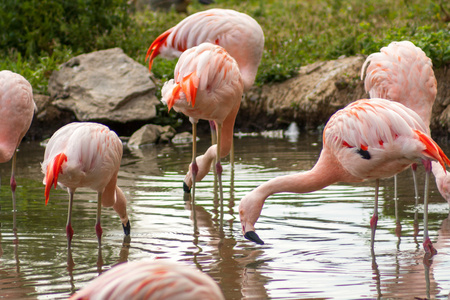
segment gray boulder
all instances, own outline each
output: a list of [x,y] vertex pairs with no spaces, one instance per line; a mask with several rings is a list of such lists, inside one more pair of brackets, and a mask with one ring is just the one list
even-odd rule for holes
[[162,126],[151,124],[147,124],[140,128],[140,129],[133,133],[128,142],[128,147],[132,148],[136,148],[142,145],[153,144],[159,142],[169,142],[171,138],[175,135],[175,130],[170,126]]
[[59,71],[54,71],[49,80],[48,90],[55,106],[60,109],[72,111],[79,121],[87,121],[98,120],[125,123],[131,121],[143,121],[152,119],[156,114],[155,106],[160,102],[155,96],[155,85],[150,79],[148,69],[127,56],[120,47],[111,49],[103,50],[77,56],[62,64]]

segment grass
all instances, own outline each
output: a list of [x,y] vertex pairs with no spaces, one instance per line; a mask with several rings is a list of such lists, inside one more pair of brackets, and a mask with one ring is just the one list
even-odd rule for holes
[[[359,53],[369,54],[378,50],[393,40],[410,40],[425,51],[432,59],[435,67],[440,67],[450,62],[450,29],[449,18],[450,4],[441,0],[373,0],[369,1],[349,0],[314,0],[236,1],[216,0],[214,7],[234,9],[249,14],[261,24],[265,34],[265,49],[255,84],[260,85],[271,82],[283,81],[295,75],[301,66],[319,60],[335,59],[341,56],[351,56]],[[158,35],[187,16],[173,12],[152,12],[147,10],[134,12],[126,26],[119,26],[97,38],[94,47],[98,50],[111,47],[121,47],[130,57],[143,64],[148,46]],[[32,82],[35,92],[47,94],[47,83],[51,72],[71,57],[82,53],[83,49],[73,49],[57,43],[51,53],[42,51],[40,55],[24,56],[14,49],[0,49],[0,65],[2,69],[9,69],[22,74]],[[176,62],[157,58],[152,69],[156,77],[165,80],[172,77]],[[209,8],[194,1],[189,7],[189,14]]]

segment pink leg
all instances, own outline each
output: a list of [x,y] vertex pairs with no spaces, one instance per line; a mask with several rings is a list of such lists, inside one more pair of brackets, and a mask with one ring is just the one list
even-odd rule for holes
[[13,207],[13,211],[16,211],[16,200],[15,193],[17,185],[15,178],[15,173],[16,159],[16,155],[17,151],[15,151],[13,156],[12,163],[12,169],[11,174],[10,183],[12,194]]
[[428,161],[423,161],[426,173],[425,181],[424,202],[424,217],[423,241],[424,239],[423,246],[426,253],[432,256],[436,254],[437,254],[437,250],[433,247],[432,243],[429,237],[428,230],[428,199],[429,183],[429,179],[431,171],[431,163],[428,159]]
[[101,209],[102,201],[101,203],[102,193],[100,192],[98,192],[98,199],[97,214],[96,225],[95,224],[96,233],[98,238],[99,246],[101,243],[101,238],[103,231],[101,227]]
[[72,247],[71,246],[71,242],[73,237],[74,231],[71,225],[71,216],[72,212],[73,200],[74,191],[70,190],[69,191],[69,196],[68,215],[66,227],[66,233],[68,244],[68,248]]

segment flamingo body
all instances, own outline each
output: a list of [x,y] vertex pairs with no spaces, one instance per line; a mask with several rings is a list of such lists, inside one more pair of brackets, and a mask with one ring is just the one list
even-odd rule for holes
[[[198,173],[195,181],[199,181],[208,173],[213,159],[227,156],[231,148],[235,118],[239,109],[244,87],[239,68],[235,60],[227,52],[224,48],[210,43],[203,43],[198,46],[188,49],[181,55],[174,72],[174,78],[164,84],[162,91],[162,102],[171,108],[188,116],[193,126],[201,119],[212,120],[217,124],[218,144],[210,147],[205,154],[197,158],[195,164],[191,164],[190,172],[186,175],[185,182],[190,189],[193,183],[191,171],[198,166]],[[194,142],[196,137],[192,137]]]
[[369,55],[366,60],[362,68],[362,79],[366,73],[365,82],[365,88],[371,98],[381,98],[399,102],[413,110],[422,118],[428,128],[430,123],[432,108],[437,92],[437,83],[432,66],[432,62],[421,49],[408,41],[402,41],[400,42],[392,42],[386,47],[381,48],[380,52]]
[[[75,122],[64,126],[54,133],[47,144],[42,165],[42,172],[46,175],[43,182],[46,186],[45,193],[46,205],[48,201],[52,185],[59,185],[67,189],[70,195],[68,226],[67,231],[71,230],[70,220],[72,196],[77,188],[84,187],[97,191],[99,198],[99,204],[108,207],[112,206],[117,212],[124,226],[125,233],[129,235],[129,223],[126,211],[126,199],[122,191],[117,185],[117,178],[123,151],[122,143],[117,134],[102,124],[86,122]],[[98,221],[96,227],[97,235],[101,237],[101,229],[98,216]]]
[[123,299],[150,300],[154,299],[163,300],[176,300],[180,299],[195,300],[199,299],[212,300],[218,300],[225,299],[220,289],[216,283],[212,278],[196,269],[189,266],[163,260],[158,260],[154,261],[137,261],[125,263],[116,266],[102,274],[91,282],[84,288],[72,296],[70,299],[75,300],[86,300],[107,299],[114,300]]
[[262,56],[264,45],[264,35],[261,26],[252,18],[246,14],[228,9],[212,9],[196,13],[186,18],[179,23],[162,34],[152,43],[147,52],[147,58],[149,58],[149,69],[151,69],[152,63],[155,57],[159,55],[166,58],[175,58],[180,56],[185,50],[199,45],[205,42],[216,44],[226,49],[229,54],[235,59],[239,66],[244,82],[245,90],[248,90],[254,82],[259,64]]
[[436,143],[426,134],[427,128],[423,121],[415,112],[399,103],[383,99],[376,98],[368,100],[359,100],[338,111],[331,117],[324,130],[323,137],[323,148],[317,162],[313,168],[307,172],[278,177],[268,181],[255,189],[242,199],[239,206],[239,210],[243,233],[245,237],[258,243],[264,244],[254,231],[254,225],[260,215],[265,199],[275,193],[283,192],[306,193],[318,190],[337,182],[356,182],[393,176],[419,160],[437,160],[442,167],[450,162]]
[[36,107],[33,99],[32,86],[23,76],[7,70],[0,71],[0,163],[8,162],[13,157],[10,183],[12,192],[13,206],[13,210],[16,211],[16,200],[15,196],[16,182],[15,177],[16,155],[16,151],[23,138],[29,129],[31,124]]
[[30,126],[32,121],[35,109],[35,105],[33,98],[32,88],[29,82],[21,75],[6,70],[0,72],[0,163],[6,162],[11,159]]
[[[365,88],[371,97],[379,97],[401,103],[415,111],[422,119],[427,127],[427,134],[431,133],[429,127],[432,114],[432,109],[437,93],[437,82],[433,71],[431,59],[427,57],[423,50],[408,41],[403,41],[399,42],[392,42],[386,47],[381,48],[380,52],[369,55],[364,63],[361,73],[362,80],[366,72],[365,83]],[[435,162],[431,162],[431,170],[435,176],[438,189],[442,196],[450,203],[450,177],[446,171],[441,169],[439,165]],[[427,173],[426,178],[424,200],[424,236],[427,241],[426,249],[431,249],[431,253],[435,252],[432,247],[428,237],[427,213],[428,199],[428,174],[430,167],[426,166]],[[418,196],[416,180],[416,165],[413,163],[412,167],[416,198],[416,207],[418,204]],[[397,219],[397,228],[400,228],[400,223]]]

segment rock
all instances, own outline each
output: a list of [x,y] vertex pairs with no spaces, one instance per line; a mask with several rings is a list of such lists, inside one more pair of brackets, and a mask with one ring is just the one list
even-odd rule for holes
[[238,126],[253,127],[260,130],[269,129],[277,126],[274,124],[282,124],[287,127],[290,123],[295,122],[301,126],[309,126],[316,127],[325,123],[334,112],[351,102],[367,96],[364,91],[363,83],[360,79],[360,72],[364,59],[361,55],[329,61],[321,61],[302,67],[299,72],[298,76],[281,83],[276,83],[254,88],[246,94],[242,104],[236,122]]
[[136,148],[142,145],[149,144],[153,144],[159,142],[168,142],[175,134],[175,130],[170,126],[162,126],[151,124],[147,124],[142,127],[134,133],[133,133],[128,142],[128,147],[132,148]]
[[150,79],[147,68],[131,59],[118,47],[77,56],[62,64],[59,71],[54,71],[49,80],[48,90],[55,106],[59,109],[72,111],[79,121],[109,121],[122,123],[149,120],[156,116],[156,106],[159,102],[155,95],[155,86]]
[[[183,132],[175,135],[172,139],[172,143],[180,145],[181,144],[188,144],[192,143],[192,134],[189,132]],[[200,140],[198,136],[197,136],[196,140],[198,141]]]

